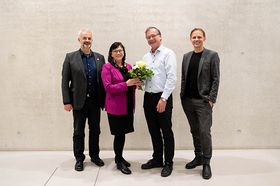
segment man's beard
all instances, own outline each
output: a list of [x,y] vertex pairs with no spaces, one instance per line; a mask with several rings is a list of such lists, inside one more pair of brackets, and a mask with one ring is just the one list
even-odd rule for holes
[[87,43],[84,43],[83,46],[84,49],[90,49],[91,48],[91,44]]

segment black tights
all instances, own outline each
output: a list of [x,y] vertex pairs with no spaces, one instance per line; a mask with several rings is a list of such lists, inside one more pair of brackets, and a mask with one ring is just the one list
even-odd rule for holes
[[117,163],[123,161],[123,155],[122,157],[125,141],[125,134],[120,134],[122,135],[115,135],[114,142],[114,146],[115,158],[115,162]]

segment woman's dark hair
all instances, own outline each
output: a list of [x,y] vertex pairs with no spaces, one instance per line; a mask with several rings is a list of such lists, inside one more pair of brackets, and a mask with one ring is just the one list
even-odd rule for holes
[[113,64],[115,63],[113,58],[112,55],[112,51],[120,46],[123,50],[124,51],[124,55],[122,59],[122,63],[124,64],[126,59],[126,55],[125,48],[121,42],[114,42],[110,47],[108,55],[108,63],[109,61],[112,65]]

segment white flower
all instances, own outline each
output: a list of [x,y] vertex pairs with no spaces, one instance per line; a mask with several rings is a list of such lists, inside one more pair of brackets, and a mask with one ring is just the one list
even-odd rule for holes
[[140,68],[145,67],[147,67],[147,64],[143,61],[137,61],[136,64],[136,66]]

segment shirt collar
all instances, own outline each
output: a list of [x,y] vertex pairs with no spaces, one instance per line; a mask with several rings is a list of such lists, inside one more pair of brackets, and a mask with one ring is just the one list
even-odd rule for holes
[[93,53],[90,49],[90,54],[89,55],[85,55],[82,51],[83,50],[79,49],[81,56],[82,57],[92,57],[93,55]]
[[152,49],[151,51],[150,49],[150,53],[154,55],[155,54],[156,54],[163,50],[163,45],[160,45],[153,54]]

